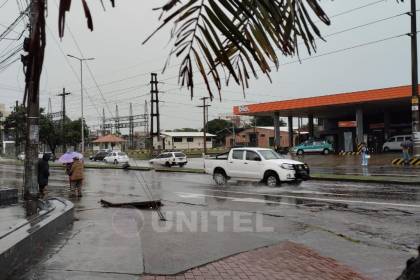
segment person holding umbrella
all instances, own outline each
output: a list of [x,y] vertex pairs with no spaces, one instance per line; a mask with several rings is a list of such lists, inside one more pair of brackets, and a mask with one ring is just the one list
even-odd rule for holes
[[74,189],[76,197],[82,197],[81,189],[82,187],[82,183],[84,178],[83,173],[84,173],[84,169],[83,162],[78,159],[80,158],[76,156],[73,158],[73,162],[70,171],[70,182],[72,186]]
[[[66,169],[66,173],[69,177],[70,189],[71,192],[74,189],[77,196],[81,197],[81,187],[83,179],[83,163],[81,160],[83,159],[83,155],[77,152],[67,152],[61,156],[58,161],[63,164],[64,164]],[[74,168],[73,166],[76,161],[78,162]]]

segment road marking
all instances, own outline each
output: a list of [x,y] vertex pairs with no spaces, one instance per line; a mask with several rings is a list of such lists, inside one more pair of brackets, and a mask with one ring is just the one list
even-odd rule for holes
[[292,203],[281,202],[266,200],[262,199],[248,198],[241,198],[222,196],[213,195],[199,194],[178,192],[177,192],[175,194],[183,198],[199,198],[210,197],[217,198],[228,199],[234,202],[242,202],[255,203],[274,204],[296,206],[296,204]]
[[262,196],[267,196],[298,199],[317,201],[329,202],[333,202],[353,204],[359,204],[376,205],[387,206],[402,207],[419,208],[420,210],[420,205],[407,204],[382,202],[368,201],[351,200],[339,199],[319,198],[299,196],[287,195],[279,195],[263,193],[242,192],[236,191],[230,191],[210,189],[204,189],[206,190],[216,192],[230,193],[239,194],[253,195]]

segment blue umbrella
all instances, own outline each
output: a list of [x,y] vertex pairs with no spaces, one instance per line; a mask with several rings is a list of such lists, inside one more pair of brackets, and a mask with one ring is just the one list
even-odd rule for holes
[[83,155],[77,152],[67,152],[61,156],[58,160],[60,163],[64,163],[64,164],[68,163],[72,163],[73,162],[73,158],[77,157],[79,159],[83,159]]

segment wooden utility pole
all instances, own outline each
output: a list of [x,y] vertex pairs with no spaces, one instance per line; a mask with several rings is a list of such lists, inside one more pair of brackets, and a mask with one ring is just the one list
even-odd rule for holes
[[25,152],[24,192],[24,198],[28,201],[27,206],[27,211],[30,215],[35,213],[37,209],[36,197],[38,193],[37,174],[37,168],[39,141],[39,87],[44,57],[44,52],[46,43],[45,28],[45,0],[32,0],[30,4],[30,35],[24,50],[29,52],[27,56],[22,57],[26,72],[25,83],[25,93],[27,122],[26,120],[27,128]]
[[420,156],[420,117],[419,104],[418,81],[418,64],[417,41],[417,17],[416,0],[411,0],[411,10],[410,14],[411,18],[411,34],[410,32],[411,40],[411,47],[412,85],[412,124],[413,154],[416,156]]
[[64,87],[63,90],[61,94],[59,94],[57,95],[62,97],[62,119],[61,126],[62,132],[63,146],[63,151],[64,153],[68,150],[66,148],[65,137],[65,129],[66,111],[66,104],[65,99],[66,101],[66,96],[71,94],[70,92],[66,92],[65,89]]
[[134,130],[133,115],[133,111],[132,104],[130,101],[129,116],[129,143],[130,149],[134,149]]
[[207,154],[207,131],[208,107],[212,106],[208,104],[207,103],[207,99],[209,99],[209,97],[203,97],[199,99],[203,101],[203,105],[197,107],[203,108],[203,144],[204,154]]

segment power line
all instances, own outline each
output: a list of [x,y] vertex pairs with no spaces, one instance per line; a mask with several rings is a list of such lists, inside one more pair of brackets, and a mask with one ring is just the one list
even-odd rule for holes
[[361,6],[356,7],[339,13],[331,16],[329,16],[329,18],[333,18],[348,14],[365,8],[376,5],[387,1],[385,0],[380,0],[378,1],[374,1]]
[[[46,23],[46,27],[48,31],[53,39],[53,40],[61,52],[67,64],[70,68],[78,81],[80,82],[80,79],[78,75],[73,67],[64,51],[61,46],[56,39],[53,33],[47,24]],[[91,102],[94,106],[95,102],[93,102],[90,95],[85,87],[84,86],[84,91],[87,95],[90,102]],[[101,115],[97,107],[95,105],[94,107],[97,112],[98,116],[100,116]]]
[[409,33],[404,33],[406,34],[402,34],[389,37],[378,40],[368,42],[340,49],[316,55],[311,56],[297,60],[281,64],[279,66],[283,66],[302,62],[308,60],[326,56],[342,52],[367,46],[380,43],[405,36],[410,35]]

